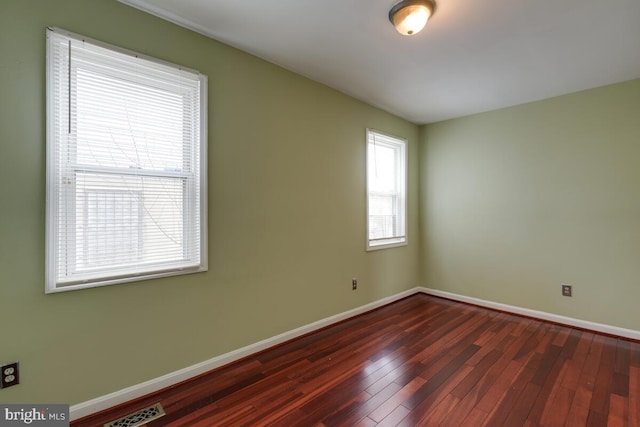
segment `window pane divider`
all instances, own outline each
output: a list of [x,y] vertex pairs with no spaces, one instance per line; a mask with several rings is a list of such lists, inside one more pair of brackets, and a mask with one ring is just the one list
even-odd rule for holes
[[69,168],[75,172],[81,172],[101,174],[106,174],[128,176],[138,176],[162,178],[176,178],[183,179],[190,178],[193,174],[183,172],[165,171],[145,169],[133,168],[103,167],[97,166],[71,165]]

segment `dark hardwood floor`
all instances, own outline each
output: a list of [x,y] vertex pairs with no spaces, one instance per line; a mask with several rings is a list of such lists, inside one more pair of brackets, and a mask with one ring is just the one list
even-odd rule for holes
[[264,352],[159,393],[73,423],[76,427],[100,425],[160,401],[168,415],[150,422],[148,426],[360,426],[521,426],[623,426],[640,427],[640,343],[598,334],[418,294]]

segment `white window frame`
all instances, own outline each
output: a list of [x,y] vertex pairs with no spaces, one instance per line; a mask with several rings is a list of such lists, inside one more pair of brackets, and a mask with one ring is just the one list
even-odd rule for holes
[[[404,246],[408,245],[407,220],[407,170],[408,148],[407,140],[372,129],[366,129],[366,250],[369,251]],[[396,198],[394,207],[397,223],[392,236],[376,237],[371,235],[374,231],[371,226],[371,197],[379,194],[373,194],[370,188],[370,174],[375,173],[370,166],[376,145],[392,148],[396,151],[396,159],[395,192],[386,194]]]
[[[46,262],[45,293],[53,293],[206,271],[208,267],[207,218],[207,130],[208,126],[207,97],[207,76],[196,71],[56,28],[48,28],[46,32],[47,42],[47,54],[46,67],[47,81],[46,97],[47,101],[46,204]],[[155,69],[182,75],[189,74],[197,86],[198,101],[193,104],[199,106],[193,122],[189,122],[194,130],[191,141],[196,141],[195,149],[198,156],[191,169],[183,171],[142,170],[129,174],[121,168],[83,166],[76,170],[97,174],[116,174],[121,177],[138,176],[144,179],[157,179],[182,180],[184,188],[182,207],[183,229],[182,250],[185,255],[186,245],[197,248],[189,257],[169,262],[140,264],[126,269],[97,269],[89,274],[63,275],[60,271],[60,253],[64,251],[71,254],[66,257],[67,270],[74,271],[77,258],[75,236],[72,243],[61,237],[61,228],[82,227],[83,218],[75,218],[75,178],[61,177],[59,173],[62,162],[57,154],[61,144],[59,111],[64,108],[71,110],[76,107],[67,102],[65,107],[56,88],[53,45],[61,37],[86,43],[129,57],[133,61],[145,61]],[[66,225],[58,219],[62,214],[72,218],[71,225]],[[188,221],[196,221],[196,225],[187,232],[186,225]],[[74,78],[69,77],[70,85]]]

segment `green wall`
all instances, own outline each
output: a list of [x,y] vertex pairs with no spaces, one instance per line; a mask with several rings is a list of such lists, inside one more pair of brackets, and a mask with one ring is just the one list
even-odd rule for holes
[[[627,82],[496,111],[438,123],[421,128],[420,173],[421,203],[421,276],[426,287],[640,331],[640,297],[640,79]],[[560,283],[573,284],[574,298],[561,297]]]
[[[247,54],[111,0],[1,0],[0,9],[0,283],[0,362],[18,360],[21,364],[21,385],[0,391],[0,402],[55,402],[75,404],[125,388],[347,310],[419,286],[418,179],[418,127],[410,123]],[[44,294],[45,216],[45,27],[54,26],[199,70],[209,76],[209,272],[49,295]],[[368,126],[409,139],[409,246],[368,253],[365,248],[365,130]],[[360,279],[359,290],[351,291],[351,277]]]
[[[247,54],[111,0],[1,0],[0,11],[0,363],[17,360],[21,363],[21,385],[0,391],[0,402],[58,402],[75,404],[128,387],[418,285],[640,331],[637,303],[640,299],[640,142],[640,79],[629,82],[418,128],[410,123]],[[209,272],[50,295],[44,295],[45,121],[45,27],[55,26],[199,70],[209,76]],[[409,139],[409,246],[365,253],[365,130],[367,126]],[[574,284],[574,298],[560,297],[560,283]],[[350,280],[359,277],[359,291],[351,291]]]

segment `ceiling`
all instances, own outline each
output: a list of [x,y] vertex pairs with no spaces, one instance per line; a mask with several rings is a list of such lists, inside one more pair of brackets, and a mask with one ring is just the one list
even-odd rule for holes
[[640,0],[439,0],[435,14],[421,33],[411,37],[399,35],[388,21],[388,11],[397,0],[119,0],[125,3],[189,28],[250,53],[418,124],[429,123],[519,104],[640,77]]

